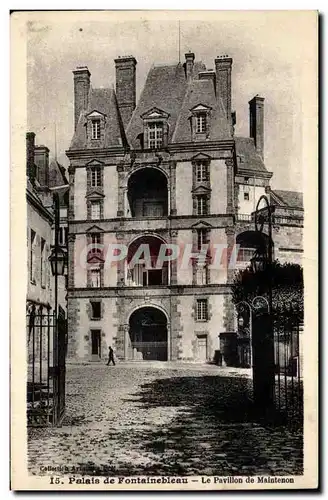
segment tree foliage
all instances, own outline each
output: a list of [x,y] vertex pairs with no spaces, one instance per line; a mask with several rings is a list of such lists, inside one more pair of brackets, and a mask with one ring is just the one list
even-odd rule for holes
[[273,314],[276,318],[280,317],[284,314],[290,317],[295,317],[300,320],[303,320],[304,298],[303,269],[300,265],[291,263],[281,263],[277,260],[272,263],[271,270],[269,266],[264,270],[255,272],[250,267],[240,271],[236,274],[232,286],[232,300],[235,305],[242,301],[247,301],[250,305],[255,296],[262,296],[268,299],[268,289],[271,280],[272,294],[272,310]]

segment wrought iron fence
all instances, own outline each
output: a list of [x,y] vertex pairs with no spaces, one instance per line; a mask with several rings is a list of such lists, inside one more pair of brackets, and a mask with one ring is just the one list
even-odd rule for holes
[[27,363],[28,367],[27,374],[27,420],[28,426],[46,426],[59,424],[64,414],[65,406],[65,367],[67,323],[63,312],[59,313],[57,323],[54,311],[40,307],[37,311],[34,304],[27,314]]
[[303,321],[300,312],[297,308],[287,307],[277,309],[274,325],[274,347],[275,377],[275,401],[278,411],[286,416],[290,422],[297,425],[303,423]]

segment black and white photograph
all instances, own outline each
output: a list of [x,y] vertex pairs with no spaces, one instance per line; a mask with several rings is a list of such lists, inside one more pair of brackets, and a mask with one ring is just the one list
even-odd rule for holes
[[318,167],[317,163],[318,15],[317,11],[56,11],[28,11],[12,13],[12,195],[12,236],[19,245],[12,250],[15,279],[12,284],[12,488],[16,490],[222,490],[318,488],[317,423],[318,416],[317,247]]

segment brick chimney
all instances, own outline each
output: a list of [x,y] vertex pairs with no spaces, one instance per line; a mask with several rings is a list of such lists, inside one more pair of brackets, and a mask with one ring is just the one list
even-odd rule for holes
[[250,131],[250,135],[254,140],[255,146],[257,151],[263,160],[264,158],[264,98],[257,95],[249,101],[249,111]]
[[35,175],[34,159],[35,139],[35,133],[33,132],[30,132],[26,133],[26,174],[30,179],[33,182]]
[[125,129],[130,120],[133,112],[136,106],[136,70],[137,60],[132,56],[124,56],[115,59],[116,77],[116,97]]
[[186,58],[185,67],[186,76],[187,80],[191,79],[193,74],[193,70],[195,57],[195,54],[191,52],[185,54],[185,60]]
[[49,187],[49,150],[45,145],[35,146],[34,155],[34,161],[37,167],[37,173],[38,181],[41,187]]
[[231,123],[231,79],[232,63],[232,59],[227,55],[218,56],[215,60],[216,78],[216,94],[218,99],[221,99],[225,110],[228,121]]
[[87,109],[88,105],[89,94],[90,88],[90,73],[87,67],[86,66],[82,67],[78,67],[73,71],[74,77],[74,129],[75,131],[81,112]]

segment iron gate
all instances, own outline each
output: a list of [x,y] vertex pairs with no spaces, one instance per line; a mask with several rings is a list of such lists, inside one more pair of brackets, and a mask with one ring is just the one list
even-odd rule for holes
[[27,384],[27,420],[28,426],[38,426],[59,425],[64,415],[65,407],[65,379],[66,367],[67,323],[64,312],[60,307],[57,323],[55,313],[44,307],[32,305],[27,314]]
[[285,414],[289,421],[295,424],[303,423],[303,316],[300,310],[294,307],[283,307],[276,310],[276,318],[274,322],[274,353],[275,375],[275,400],[276,406],[280,413]]
[[278,415],[283,416],[293,425],[302,425],[303,419],[303,326],[303,314],[297,307],[275,307],[271,317],[267,312],[255,311],[253,317],[252,341],[254,398],[261,404],[268,405],[272,402]]

